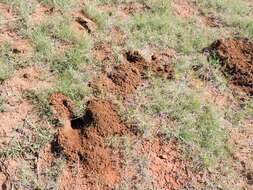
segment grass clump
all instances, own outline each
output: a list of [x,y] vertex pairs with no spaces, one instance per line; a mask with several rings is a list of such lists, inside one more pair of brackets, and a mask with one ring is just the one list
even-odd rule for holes
[[18,138],[11,143],[11,146],[5,149],[1,149],[0,152],[1,158],[11,158],[15,157],[19,155],[26,157],[33,154],[38,153],[38,151],[40,151],[42,147],[52,141],[54,136],[54,131],[50,128],[52,127],[41,127],[30,125],[29,121],[26,121],[28,124],[30,128],[30,134],[27,136]]
[[[59,158],[53,162],[50,166],[51,167],[42,168],[38,168],[38,170],[35,170],[33,166],[34,163],[26,161],[27,162],[23,161],[22,165],[19,169],[17,173],[18,179],[16,184],[15,185],[16,188],[19,189],[27,188],[32,189],[43,190],[48,189],[53,190],[57,190],[59,189],[60,181],[60,175],[62,172],[65,162],[64,158]],[[43,176],[44,184],[41,179]]]
[[98,2],[88,0],[90,1],[85,2],[85,4],[83,10],[83,11],[87,17],[91,19],[96,22],[101,30],[105,30],[108,26],[108,14],[104,12],[101,11],[97,8]]
[[12,69],[13,69],[10,65],[10,64],[6,62],[8,61],[3,58],[0,58],[0,83],[2,83],[2,82],[10,77],[12,73]]
[[169,1],[164,2],[162,1],[157,3],[155,7],[142,13],[136,15],[131,19],[125,23],[122,24],[123,31],[128,31],[130,38],[128,42],[128,46],[135,46],[135,48],[141,48],[152,44],[156,45],[161,48],[173,48],[183,53],[189,54],[200,50],[205,47],[214,39],[216,34],[206,29],[200,27],[196,27],[191,21],[185,21],[179,18],[174,15]]

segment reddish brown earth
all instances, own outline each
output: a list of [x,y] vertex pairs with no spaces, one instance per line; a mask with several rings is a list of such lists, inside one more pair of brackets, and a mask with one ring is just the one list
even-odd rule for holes
[[194,4],[187,0],[173,0],[171,5],[174,10],[176,15],[182,18],[189,18],[193,17],[193,16],[198,14],[198,12],[194,5]]
[[[114,136],[128,135],[128,129],[122,122],[117,112],[111,103],[105,100],[92,100],[88,102],[86,112],[82,118],[72,119],[70,107],[70,103],[64,103],[67,98],[63,95],[56,94],[53,94],[51,98],[54,109],[55,110],[66,113],[64,114],[59,114],[66,117],[63,125],[59,130],[55,144],[55,148],[57,151],[61,151],[68,157],[69,163],[73,162],[80,163],[80,167],[79,170],[84,178],[82,179],[83,187],[90,189],[110,189],[117,186],[121,179],[122,157],[119,150],[108,147],[108,138]],[[69,189],[72,186],[73,181],[64,181]],[[92,183],[98,179],[100,183]],[[66,170],[66,172],[71,173],[70,171]],[[56,100],[58,96],[60,100]]]
[[78,34],[90,33],[95,31],[97,28],[97,24],[86,16],[84,12],[79,10],[75,10],[74,12],[73,10],[73,15],[72,15],[74,19],[71,25],[72,29]]
[[121,7],[122,11],[123,11],[128,14],[133,15],[139,12],[142,12],[147,10],[151,8],[146,5],[141,3],[135,2],[128,2],[130,3],[123,4]]
[[172,142],[166,145],[166,140],[161,138],[157,138],[152,141],[146,140],[142,142],[140,149],[140,154],[147,156],[149,162],[148,169],[152,176],[151,181],[152,186],[156,189],[177,190],[182,189],[187,186],[187,185],[191,180],[192,171],[190,170],[188,165],[189,163],[185,160],[180,159],[182,154],[177,148],[178,146],[176,142]]
[[213,15],[206,17],[202,16],[202,19],[206,26],[211,27],[219,27],[217,28],[224,26],[225,24],[221,19]]
[[[0,86],[0,97],[4,99],[5,101],[3,105],[4,107],[4,111],[0,113],[0,149],[6,149],[10,147],[17,140],[21,140],[23,134],[29,134],[31,133],[29,125],[36,125],[39,121],[39,116],[35,105],[23,97],[23,92],[26,90],[50,88],[50,84],[45,81],[41,81],[40,78],[41,72],[37,68],[33,67],[27,67],[19,70],[9,79],[5,80]],[[20,160],[8,159],[4,165],[1,158],[0,177],[0,189],[7,190],[13,188],[13,181],[16,177],[16,171],[21,162]]]
[[111,72],[105,72],[95,77],[91,83],[91,88],[99,89],[105,91],[110,91],[115,93],[119,95],[125,99],[128,95],[133,93],[134,89],[136,89],[140,84],[142,79],[142,75],[149,70],[154,71],[157,75],[164,76],[168,78],[172,78],[174,73],[173,67],[170,62],[171,62],[171,56],[165,53],[156,53],[152,55],[152,60],[149,64],[137,51],[131,52],[133,51],[128,51],[124,53],[125,60],[126,58],[126,63],[122,64],[118,66],[115,66]]
[[230,38],[222,40],[217,41],[212,44],[212,48],[218,56],[221,61],[223,62],[223,66],[222,70],[225,74],[230,76],[230,79],[233,84],[238,87],[244,90],[244,91],[250,95],[253,95],[253,42],[250,40],[245,38],[241,38],[237,37],[238,38]]
[[52,16],[56,16],[57,15],[53,15],[54,11],[54,7],[52,6],[41,4],[39,4],[34,10],[31,16],[31,19],[34,23],[39,24],[43,24],[49,20]]
[[110,44],[105,44],[107,43],[98,42],[100,43],[96,43],[94,48],[93,49],[93,54],[95,58],[96,61],[101,62],[110,62],[114,61],[113,53],[112,48]]
[[22,96],[24,90],[29,90],[39,88],[48,88],[49,84],[47,82],[39,80],[40,72],[34,67],[28,67],[23,69],[18,70],[16,74],[11,78],[7,80],[1,85],[0,94],[1,98],[5,99],[5,103],[6,111],[0,113],[0,128],[1,142],[7,144],[11,140],[12,140],[15,135],[17,135],[15,129],[20,128],[24,125],[26,119],[32,120],[32,118],[36,117],[36,113],[33,112],[34,106],[29,101],[25,100]]
[[15,26],[15,22],[17,18],[15,11],[10,7],[4,3],[0,3],[0,12],[2,13],[1,17],[0,28],[0,47],[4,44],[8,44],[10,47],[10,52],[11,50],[14,54],[23,55],[32,55],[33,51],[33,45],[31,41],[27,39],[24,38],[18,34],[18,30]]
[[118,7],[108,5],[104,5],[97,7],[101,10],[108,13],[110,17],[111,16],[114,16],[118,18],[120,20],[128,20],[133,16],[138,13],[146,11],[150,9],[151,8],[142,3],[136,2],[131,2],[127,3],[123,3],[117,6]]

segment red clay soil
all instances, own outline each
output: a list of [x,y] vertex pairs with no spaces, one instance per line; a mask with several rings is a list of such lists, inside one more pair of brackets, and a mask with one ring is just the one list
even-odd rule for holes
[[176,15],[182,18],[189,18],[193,17],[193,16],[198,14],[198,10],[195,7],[193,3],[188,0],[173,0],[171,5],[174,10]]
[[54,13],[54,7],[52,6],[41,4],[39,4],[34,10],[31,16],[31,21],[32,21],[37,24],[42,24],[48,21],[52,16],[56,16],[57,15],[52,13]]
[[[116,187],[119,182],[120,182],[122,165],[122,159],[119,151],[108,146],[108,138],[115,135],[119,136],[126,135],[128,131],[127,127],[122,122],[117,112],[113,107],[110,102],[103,100],[93,100],[88,102],[86,111],[83,117],[78,119],[67,119],[71,114],[68,104],[64,104],[62,97],[57,94],[50,98],[57,103],[53,103],[54,109],[58,111],[62,110],[67,113],[65,122],[63,127],[60,128],[58,134],[55,144],[57,144],[56,148],[64,153],[68,158],[70,162],[80,162],[80,170],[84,178],[83,182],[88,189],[96,189],[93,182],[97,180],[101,182],[99,186],[101,190],[110,187]],[[58,101],[55,101],[55,97],[60,97]],[[62,105],[57,104],[62,101]]]
[[111,72],[106,72],[99,75],[94,78],[90,85],[92,88],[99,89],[105,91],[110,91],[121,96],[122,98],[126,98],[128,95],[133,93],[133,92],[141,82],[141,74],[137,68],[130,63],[126,63],[118,66],[115,66]]
[[122,11],[123,11],[128,14],[133,15],[139,12],[141,12],[149,9],[151,8],[146,5],[141,3],[135,2],[131,2],[129,3],[123,4],[121,7]]
[[123,3],[116,7],[117,6],[106,5],[98,6],[99,9],[103,11],[108,13],[110,16],[114,16],[115,17],[119,20],[128,20],[133,16],[138,13],[140,13],[150,9],[150,7],[149,7],[145,4],[137,2],[131,2],[127,3]]
[[128,51],[124,53],[125,61],[127,62],[118,66],[115,66],[111,72],[105,72],[96,76],[93,80],[90,85],[92,88],[99,89],[105,91],[110,91],[119,95],[124,99],[129,95],[133,93],[134,89],[136,89],[140,84],[142,80],[142,75],[149,70],[149,69],[153,71],[158,75],[163,76],[167,76],[167,78],[172,78],[174,73],[173,67],[170,63],[171,58],[169,55],[161,53],[153,54],[151,62],[147,62],[137,51]]
[[55,112],[58,118],[62,120],[71,119],[73,117],[73,113],[72,112],[74,108],[74,104],[72,100],[66,96],[61,93],[55,93],[51,95],[50,100],[51,105],[52,105]]
[[0,46],[1,46],[6,43],[10,44],[10,52],[11,50],[14,54],[23,55],[32,55],[33,51],[33,45],[31,41],[22,37],[18,34],[18,30],[15,25],[15,21],[17,17],[15,11],[9,6],[3,3],[0,3],[0,10],[2,18],[1,17],[0,30]]
[[224,64],[222,70],[225,74],[230,76],[230,79],[233,84],[238,87],[244,90],[247,94],[252,95],[253,95],[253,42],[250,40],[246,38],[242,38],[236,37],[238,38],[230,38],[223,40],[219,40],[215,42],[212,44],[212,48],[218,56],[219,58],[223,63]]
[[110,44],[108,44],[101,42],[97,42],[99,43],[96,43],[94,48],[93,49],[93,54],[96,61],[101,62],[112,62],[114,58],[113,55],[112,48]]
[[86,16],[84,12],[79,10],[75,10],[72,16],[73,16],[74,19],[71,25],[73,30],[78,34],[82,34],[87,32],[88,33],[94,32],[97,28],[97,24]]
[[172,142],[168,144],[163,143],[167,141],[161,138],[157,138],[152,141],[147,140],[142,142],[140,149],[140,154],[147,156],[149,163],[148,170],[151,174],[152,178],[151,184],[155,189],[178,190],[182,189],[187,186],[187,185],[191,180],[191,173],[192,173],[189,169],[187,161],[180,159],[182,154],[177,148],[177,142]]
[[202,15],[202,20],[203,20],[206,26],[211,27],[218,27],[218,28],[223,26],[226,24],[222,21],[223,20],[213,15],[207,17],[203,16]]

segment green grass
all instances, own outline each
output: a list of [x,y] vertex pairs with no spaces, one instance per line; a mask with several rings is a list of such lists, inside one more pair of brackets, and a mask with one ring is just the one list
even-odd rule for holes
[[84,9],[83,7],[83,12],[86,14],[84,15],[96,22],[101,30],[104,31],[108,26],[108,14],[104,12],[103,12],[97,8],[99,2],[95,1],[90,1],[85,2]]
[[28,157],[29,155],[33,155],[39,152],[43,146],[47,144],[52,141],[54,136],[54,132],[51,127],[47,126],[48,127],[42,127],[34,126],[28,121],[26,121],[31,129],[31,133],[27,136],[24,136],[20,138],[16,137],[8,148],[0,150],[0,158],[5,158],[9,159],[21,155],[25,157]]
[[[28,161],[23,161],[22,166],[18,171],[17,174],[18,179],[15,185],[16,188],[21,189],[28,189],[26,188],[32,189],[43,190],[48,189],[53,190],[57,190],[59,189],[60,179],[60,175],[62,172],[65,162],[66,161],[62,158],[57,158],[49,167],[43,168],[37,168],[37,170],[34,169],[33,163],[29,163]],[[37,176],[43,176],[43,181]]]
[[[130,184],[130,180],[122,183],[120,189],[141,189],[143,184],[148,184],[152,176],[148,173],[148,161],[146,157],[139,155],[135,148],[141,140],[154,138],[157,132],[167,138],[169,143],[171,139],[177,139],[180,144],[179,149],[183,151],[183,156],[192,159],[190,166],[203,172],[207,172],[210,177],[202,189],[226,189],[222,181],[224,179],[228,181],[230,173],[239,174],[232,166],[236,164],[229,155],[233,151],[232,144],[228,140],[229,124],[239,127],[245,127],[245,121],[252,121],[253,107],[252,98],[238,104],[232,105],[220,107],[212,103],[207,103],[203,96],[206,89],[210,87],[222,92],[232,93],[229,89],[225,78],[220,71],[221,63],[214,57],[207,59],[202,50],[219,38],[224,38],[235,33],[253,39],[253,26],[252,21],[249,17],[252,11],[245,1],[240,0],[236,4],[226,0],[194,0],[205,16],[213,14],[225,22],[226,26],[219,28],[208,28],[201,25],[197,18],[187,19],[180,18],[173,14],[171,1],[157,0],[137,0],[138,2],[146,4],[150,9],[138,12],[129,19],[121,21],[117,18],[99,10],[96,6],[106,4],[115,8],[131,1],[116,0],[110,1],[100,0],[78,3],[72,0],[51,0],[29,1],[25,3],[21,0],[0,0],[0,2],[7,2],[15,8],[19,17],[14,24],[14,28],[18,28],[18,34],[30,39],[34,43],[36,52],[34,56],[30,58],[14,56],[9,50],[8,43],[1,48],[0,71],[0,83],[11,77],[14,69],[35,65],[41,69],[47,71],[44,80],[53,75],[52,88],[43,90],[29,90],[23,92],[23,99],[33,102],[38,108],[40,118],[51,126],[29,126],[31,133],[25,136],[19,136],[5,149],[0,149],[1,159],[11,159],[20,156],[27,158],[32,157],[40,152],[42,148],[52,142],[55,134],[54,126],[58,126],[59,122],[55,117],[50,107],[49,96],[55,92],[61,92],[73,100],[76,106],[75,117],[81,117],[85,109],[85,103],[92,98],[108,98],[118,105],[122,120],[127,124],[131,124],[137,133],[137,141],[132,142],[130,139],[113,136],[107,139],[109,146],[124,149],[124,159],[127,166],[138,166],[138,184]],[[135,96],[124,102],[109,93],[94,93],[88,84],[94,76],[102,71],[107,67],[123,63],[121,54],[122,50],[132,49],[140,51],[146,58],[150,58],[150,46],[155,46],[159,49],[164,50],[171,48],[177,50],[173,63],[175,67],[175,79],[169,80],[156,76],[151,72],[147,72],[143,85],[138,88]],[[59,181],[64,161],[60,157],[50,168],[42,168],[46,183],[41,183],[35,170],[30,166],[35,164],[35,160],[27,163],[18,172],[17,188],[40,189],[58,189]],[[111,27],[118,27],[128,35],[127,43],[121,46],[112,45],[116,59],[107,64],[95,61],[92,55],[92,50],[96,42],[108,43],[107,35]],[[90,34],[78,36],[70,27],[73,20],[72,13],[75,8],[82,10],[84,14],[98,25],[98,29]],[[54,11],[58,11],[62,14],[52,18],[40,25],[29,21],[32,12],[39,3],[46,3],[54,6]],[[192,82],[201,81],[199,76],[207,76],[210,80],[203,81],[202,87],[193,87]],[[199,70],[193,71],[192,66],[202,65]],[[5,101],[0,98],[0,113]],[[219,165],[220,169],[214,168]]]
[[0,57],[0,85],[4,80],[8,79],[11,75],[13,71],[13,70],[12,66],[8,63],[8,59],[7,61],[3,56],[1,59]]
[[130,47],[141,49],[142,47],[146,47],[151,44],[157,46],[161,48],[173,48],[183,53],[187,53],[187,54],[201,51],[201,49],[209,45],[216,37],[218,33],[207,28],[203,28],[198,26],[195,26],[193,20],[185,21],[175,16],[170,5],[170,1],[160,1],[154,6],[150,6],[152,10],[148,10],[142,13],[136,14],[133,18],[126,22],[121,24],[122,30],[127,32],[130,38],[127,45]]
[[240,0],[235,4],[228,0],[222,0],[224,1],[216,0],[195,0],[195,1],[199,7],[200,6],[205,14],[208,16],[209,12],[213,13],[218,14],[220,18],[224,20],[226,24],[234,30],[239,31],[240,35],[253,39],[253,22],[251,18],[253,9],[249,4],[249,2]]

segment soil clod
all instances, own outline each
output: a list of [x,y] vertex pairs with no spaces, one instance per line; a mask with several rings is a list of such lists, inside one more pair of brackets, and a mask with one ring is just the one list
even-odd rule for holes
[[231,81],[235,86],[239,87],[244,90],[244,91],[250,95],[253,95],[253,43],[250,39],[237,37],[235,38],[230,38],[222,40],[219,40],[213,43],[211,47],[213,51],[223,63],[222,71],[227,75],[229,75]]

